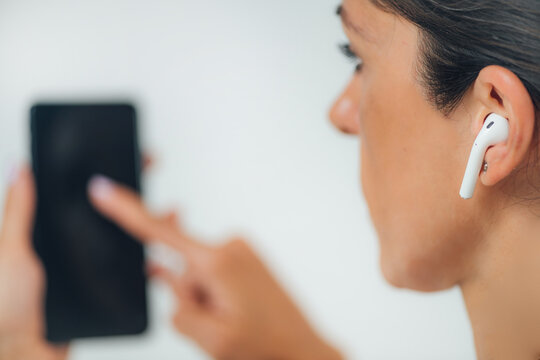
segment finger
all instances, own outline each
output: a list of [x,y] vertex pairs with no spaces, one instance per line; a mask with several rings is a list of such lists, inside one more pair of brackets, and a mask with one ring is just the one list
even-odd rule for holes
[[219,334],[221,327],[221,323],[208,305],[209,301],[208,295],[203,293],[199,287],[200,286],[188,273],[180,276],[166,268],[153,264],[150,269],[155,278],[159,279],[169,286],[175,295],[178,302],[178,307],[173,319],[173,324],[176,330],[198,342],[201,346],[211,352],[217,347],[213,338]]
[[176,211],[172,210],[164,215],[163,218],[164,220],[172,226],[180,228],[180,223],[178,219],[178,215]]
[[155,161],[154,157],[147,153],[144,153],[142,157],[142,168],[144,172],[146,172],[150,170],[155,163]]
[[178,308],[173,318],[173,324],[176,330],[181,333],[194,340],[208,351],[213,352],[213,337],[218,336],[221,331],[221,324],[217,318],[210,312],[204,308],[197,305],[196,303],[185,300],[178,304]]
[[69,352],[69,345],[52,345],[51,348],[55,359],[67,359]]
[[[185,273],[187,263],[186,260],[186,256],[181,253],[173,248],[162,243],[154,243],[149,245],[146,249],[147,263],[154,264],[164,267],[179,274]],[[149,265],[150,269],[153,268]]]
[[4,217],[1,234],[1,238],[4,243],[16,244],[26,246],[31,246],[32,231],[33,227],[35,208],[35,191],[33,177],[29,168],[25,166],[18,170],[14,170],[10,178],[10,185],[4,212]]
[[163,243],[176,249],[182,252],[190,252],[196,249],[200,249],[202,245],[191,239],[176,226],[172,226],[168,219],[165,220],[152,214],[145,206],[138,195],[126,187],[122,186],[103,176],[96,176],[89,182],[89,193],[91,201],[98,211],[109,218],[135,237],[144,242],[150,243],[153,242]]
[[157,277],[160,275],[158,274],[161,268],[160,266],[152,262],[147,262],[145,266],[147,276],[150,277]]
[[152,278],[162,282],[166,285],[178,296],[186,297],[186,292],[189,291],[189,287],[187,279],[183,277],[175,272],[170,270],[163,266],[154,263],[150,263],[147,265],[148,273]]
[[155,264],[153,264],[148,266],[153,278],[161,281],[169,287],[174,293],[177,299],[181,303],[190,303],[202,307],[208,306],[210,303],[211,297],[207,289],[202,282],[196,280],[196,278],[189,271],[179,275],[177,272],[166,267]]

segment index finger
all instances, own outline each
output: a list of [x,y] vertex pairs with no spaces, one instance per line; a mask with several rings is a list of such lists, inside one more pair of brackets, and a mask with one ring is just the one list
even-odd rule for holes
[[191,252],[195,250],[205,247],[193,239],[183,232],[176,226],[166,219],[159,218],[150,212],[136,193],[126,187],[115,183],[111,180],[102,176],[95,176],[89,183],[89,192],[90,200],[97,210],[124,229],[129,233],[143,242],[148,243],[156,242],[165,244],[183,253]]

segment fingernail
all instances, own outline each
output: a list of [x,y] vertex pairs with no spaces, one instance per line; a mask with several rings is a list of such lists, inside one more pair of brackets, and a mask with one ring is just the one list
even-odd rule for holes
[[14,184],[15,184],[19,177],[20,173],[20,167],[14,164],[10,166],[8,171],[7,172],[7,181],[9,186],[11,186]]
[[184,257],[176,251],[170,247],[164,244],[152,243],[147,246],[146,249],[147,258],[153,263],[169,270],[176,274],[180,275],[185,272],[186,265]]
[[95,175],[90,179],[88,187],[90,192],[91,196],[99,200],[104,200],[108,198],[114,189],[114,182],[110,179],[102,175]]

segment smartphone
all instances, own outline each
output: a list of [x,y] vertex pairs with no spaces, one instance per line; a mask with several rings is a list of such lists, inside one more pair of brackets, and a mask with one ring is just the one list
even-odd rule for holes
[[93,175],[103,175],[140,193],[141,157],[138,144],[136,110],[132,104],[36,104],[31,109],[30,119],[31,127],[32,165],[35,176],[37,193],[37,207],[34,234],[35,249],[44,266],[46,277],[45,315],[47,340],[53,343],[64,343],[80,338],[141,334],[147,327],[147,301],[143,246],[117,226],[98,213],[89,202],[87,186]]

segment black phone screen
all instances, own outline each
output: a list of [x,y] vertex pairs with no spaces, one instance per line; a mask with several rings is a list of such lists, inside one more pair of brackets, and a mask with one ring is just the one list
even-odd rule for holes
[[34,247],[44,266],[47,279],[45,306],[47,340],[57,343],[64,342],[77,338],[135,334],[143,332],[147,326],[147,305],[143,247],[118,227],[100,215],[89,202],[87,188],[89,180],[95,175],[104,175],[140,193],[140,157],[137,138],[136,113],[133,106],[125,104],[71,104],[42,104],[33,106],[31,112],[32,153],[37,192],[37,208],[34,235]]

